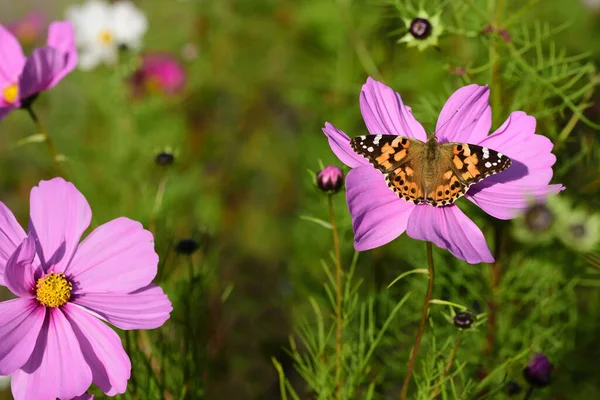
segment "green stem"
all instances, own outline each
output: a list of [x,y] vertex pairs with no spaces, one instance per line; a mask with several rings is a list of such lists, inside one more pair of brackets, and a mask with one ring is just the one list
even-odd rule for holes
[[523,399],[524,400],[528,400],[530,399],[532,394],[534,390],[534,386],[530,386],[529,389],[525,395]]
[[403,384],[402,391],[400,397],[401,400],[405,400],[410,382],[411,377],[414,367],[415,360],[418,352],[423,334],[428,313],[429,305],[431,299],[434,280],[434,274],[433,251],[431,242],[427,242],[428,276],[428,285],[424,303],[419,327],[409,362],[407,372]]
[[335,218],[334,212],[332,195],[328,195],[328,199],[329,211],[333,235],[333,240],[335,255],[336,275],[336,399],[341,399],[341,356],[343,344],[342,339],[343,320],[342,317],[342,278],[341,256],[339,239],[339,235]]
[[36,125],[39,131],[43,136],[48,149],[51,155],[54,164],[60,176],[66,178],[66,175],[53,142],[39,118],[33,109],[31,105],[25,108],[31,118]]

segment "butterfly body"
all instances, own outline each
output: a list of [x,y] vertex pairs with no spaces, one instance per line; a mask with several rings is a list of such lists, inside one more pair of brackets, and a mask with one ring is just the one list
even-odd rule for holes
[[375,168],[382,172],[389,187],[401,198],[415,204],[425,203],[434,206],[443,206],[451,204],[464,195],[471,185],[487,177],[501,172],[511,166],[511,159],[496,151],[472,144],[450,142],[446,143],[439,143],[434,135],[425,142],[412,138],[393,135],[367,135],[353,138],[350,143],[355,152],[367,158]]

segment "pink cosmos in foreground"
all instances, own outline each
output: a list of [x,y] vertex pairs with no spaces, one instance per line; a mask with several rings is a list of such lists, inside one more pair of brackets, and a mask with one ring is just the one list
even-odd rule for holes
[[[552,166],[557,159],[551,152],[553,145],[548,138],[535,134],[536,119],[521,111],[514,111],[494,133],[489,135],[492,121],[488,87],[472,84],[459,89],[448,99],[439,116],[435,132],[438,142],[459,142],[478,145],[503,153],[512,160],[512,167],[471,186],[464,196],[494,218],[511,219],[522,213],[533,200],[541,200],[562,190],[561,184],[548,185],[553,175]],[[387,244],[405,232],[412,238],[431,242],[471,264],[494,261],[482,231],[455,205],[436,207],[426,204],[415,205],[400,198],[388,188],[383,175],[364,158],[352,150],[349,137],[330,123],[326,123],[324,130],[332,150],[341,161],[352,168],[346,179],[347,202],[352,218],[355,236],[354,245],[356,250],[363,251]],[[400,96],[384,84],[369,78],[361,90],[360,105],[363,118],[370,134],[388,134],[404,136],[426,141],[427,137],[425,130],[412,114],[410,107],[404,105]]]
[[74,69],[77,63],[77,54],[75,46],[73,29],[71,23],[62,21],[52,23],[49,28],[48,37],[46,46],[34,49],[28,57],[24,56],[21,46],[13,34],[0,24],[0,120],[13,110],[21,107],[26,100],[45,90],[53,87],[65,76]]
[[31,190],[29,228],[26,234],[6,205],[0,203],[0,284],[5,285],[18,298],[0,303],[0,375],[12,374],[11,391],[16,400],[48,400],[92,397],[84,394],[93,382],[109,396],[125,392],[131,369],[131,364],[118,335],[102,321],[106,321],[123,330],[159,328],[168,318],[173,307],[162,289],[151,283],[157,272],[158,256],[154,250],[153,237],[140,223],[123,217],[108,222],[96,228],[79,244],[81,236],[90,224],[91,211],[85,197],[70,183],[56,177],[49,181],[42,181]]

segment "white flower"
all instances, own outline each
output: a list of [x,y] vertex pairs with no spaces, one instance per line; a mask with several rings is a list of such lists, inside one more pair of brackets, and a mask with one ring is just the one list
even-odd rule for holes
[[119,46],[125,46],[130,49],[139,50],[143,36],[147,30],[148,23],[144,14],[129,1],[121,1],[111,4],[97,0],[88,0],[85,4],[72,6],[67,9],[67,19],[71,21],[74,27],[76,40],[79,51],[79,67],[88,71],[101,63],[110,65],[117,62]]
[[7,389],[10,385],[11,380],[10,376],[0,376],[0,391]]

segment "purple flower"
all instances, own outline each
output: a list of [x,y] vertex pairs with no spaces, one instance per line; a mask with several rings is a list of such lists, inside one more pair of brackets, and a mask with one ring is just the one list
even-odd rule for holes
[[326,192],[330,192],[334,193],[339,191],[343,184],[343,172],[339,167],[335,166],[327,166],[317,174],[317,186],[322,190]]
[[24,101],[47,89],[54,87],[62,78],[74,69],[77,63],[77,53],[75,47],[73,28],[69,22],[55,22],[50,25],[46,46],[34,50],[28,57],[24,56],[21,46],[13,35],[4,26],[0,25],[0,120],[14,109],[21,107]]
[[185,69],[183,67],[175,57],[167,53],[147,53],[142,56],[142,62],[141,66],[134,74],[132,78],[132,82],[135,94],[141,94],[145,92],[154,92],[168,94],[175,94],[182,91],[185,85],[186,79]]
[[106,321],[121,329],[152,329],[161,326],[169,317],[172,307],[162,289],[151,283],[157,272],[158,256],[154,250],[153,237],[140,223],[123,217],[115,219],[96,228],[79,244],[81,236],[90,224],[91,210],[84,196],[71,184],[59,177],[48,181],[43,181],[31,190],[29,228],[26,234],[6,205],[0,203],[0,284],[5,285],[18,298],[0,303],[0,375],[12,374],[12,392],[15,400],[70,398],[83,395],[93,382],[107,395],[124,393],[130,376],[131,364],[118,335],[102,321]]
[[[520,111],[512,112],[506,122],[492,134],[488,135],[491,125],[491,108],[488,103],[489,91],[487,87],[473,84],[459,89],[448,99],[437,121],[436,136],[439,142],[462,142],[486,147],[505,154],[512,160],[512,167],[471,186],[465,197],[489,214],[500,219],[511,219],[522,213],[533,199],[542,199],[563,189],[562,185],[549,185],[553,173],[552,166],[556,160],[551,151],[553,145],[548,138],[535,134],[536,119]],[[456,205],[437,207],[425,204],[415,205],[400,198],[388,188],[382,173],[377,170],[363,157],[353,151],[347,135],[327,122],[323,130],[333,151],[341,161],[353,169],[348,174],[346,180],[347,201],[352,218],[355,236],[354,245],[356,250],[361,251],[381,246],[393,240],[406,231],[409,237],[429,241],[449,251],[455,256],[470,263],[490,262],[494,260],[481,231]],[[372,134],[394,134],[427,141],[425,130],[412,114],[411,109],[403,104],[400,95],[384,84],[369,78],[361,90],[360,101],[361,111],[368,130]]]
[[535,354],[531,357],[530,357],[528,366],[523,370],[523,374],[525,378],[530,385],[538,387],[542,387],[546,386],[550,383],[553,366],[545,355],[541,354]]
[[34,11],[28,14],[23,18],[7,24],[7,28],[21,43],[28,44],[32,44],[40,37],[47,26],[46,18],[42,13]]

